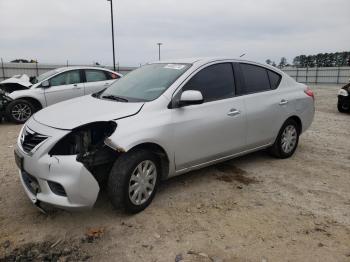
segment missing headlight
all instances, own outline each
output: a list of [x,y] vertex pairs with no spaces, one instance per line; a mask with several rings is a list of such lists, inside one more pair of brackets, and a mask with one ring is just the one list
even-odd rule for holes
[[116,130],[117,124],[111,121],[109,122],[97,122],[82,126],[75,129],[70,133],[64,137],[53,147],[49,153],[50,156],[55,155],[76,155],[76,160],[84,165],[92,174],[102,187],[105,183],[110,170],[114,162],[120,154],[120,153],[107,146],[104,141],[108,137]]
[[98,122],[92,123],[73,129],[71,133],[70,133],[64,137],[50,150],[49,155],[75,155],[84,154],[94,149],[99,146],[103,145],[105,138],[111,135],[115,130],[118,125],[114,122],[110,121],[108,122]]

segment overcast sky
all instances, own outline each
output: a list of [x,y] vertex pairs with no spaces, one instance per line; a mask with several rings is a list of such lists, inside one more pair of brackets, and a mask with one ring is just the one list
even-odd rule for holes
[[[202,0],[114,0],[117,61],[122,65],[134,66],[158,59],[157,42],[162,42],[162,59],[202,56],[222,56],[237,57],[243,53],[247,54],[246,59],[263,62],[268,58],[278,62],[283,55],[291,62],[294,56],[301,54],[316,54],[320,52],[350,51],[350,0]],[[94,61],[104,64],[112,64],[110,16],[109,2],[105,0],[0,0],[0,57],[7,61],[17,58],[36,59],[40,62],[63,63],[67,60],[73,64],[83,63],[90,64]]]

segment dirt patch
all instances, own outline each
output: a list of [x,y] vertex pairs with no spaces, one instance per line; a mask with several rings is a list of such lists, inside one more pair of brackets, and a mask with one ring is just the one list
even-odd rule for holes
[[248,185],[252,183],[258,183],[259,181],[254,178],[248,177],[248,173],[244,170],[233,165],[227,163],[223,163],[221,164],[215,165],[215,168],[220,172],[218,173],[216,178],[221,181],[228,182],[233,182],[235,181],[241,183],[245,185]]
[[5,251],[5,255],[0,257],[0,262],[21,261],[85,261],[90,259],[92,257],[87,252],[83,250],[81,245],[79,241],[75,240],[70,241],[58,242],[52,242],[48,241],[36,243],[28,243],[15,248],[15,249],[8,253]]

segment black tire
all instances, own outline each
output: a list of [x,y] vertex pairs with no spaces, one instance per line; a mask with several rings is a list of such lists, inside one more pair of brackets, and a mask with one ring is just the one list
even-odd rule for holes
[[339,102],[338,101],[337,107],[339,112],[341,113],[345,113],[349,111],[350,111],[350,109],[344,109],[343,105]]
[[[272,147],[269,148],[269,152],[274,156],[278,158],[283,159],[291,157],[294,153],[298,145],[299,138],[300,132],[300,128],[297,123],[292,119],[288,119],[283,125],[280,130],[275,142]],[[296,139],[294,147],[289,151],[287,152],[283,149],[282,142],[283,133],[287,127],[292,126],[293,126],[296,132]]]
[[[35,112],[35,106],[30,102],[26,100],[20,99],[16,100],[15,100],[9,103],[6,108],[6,116],[9,121],[16,123],[21,124],[25,123]],[[22,118],[19,114],[15,114],[15,110],[19,108],[20,107],[26,109],[25,114]]]
[[[110,200],[115,208],[124,208],[129,213],[137,213],[145,209],[152,201],[156,193],[159,183],[161,177],[161,173],[160,162],[156,155],[148,151],[140,149],[128,152],[121,155],[115,162],[110,172],[107,185],[107,189]],[[129,196],[129,183],[132,175],[137,166],[144,161],[148,161],[147,160],[151,161],[155,164],[156,168],[156,179],[154,188],[147,201],[139,205],[135,205],[131,200]]]

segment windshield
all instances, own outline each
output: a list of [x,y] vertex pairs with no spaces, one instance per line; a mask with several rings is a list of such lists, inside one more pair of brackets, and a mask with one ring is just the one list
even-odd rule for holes
[[31,78],[30,82],[33,84],[35,84],[42,81],[51,76],[61,71],[57,69],[53,69],[55,70],[51,70],[42,74],[37,77],[35,77]]
[[140,102],[151,101],[157,98],[175,82],[190,66],[190,64],[150,64],[142,67],[131,72],[114,83],[102,93],[100,94],[99,98],[113,99],[119,101],[123,100],[125,102],[131,101],[132,102]]

